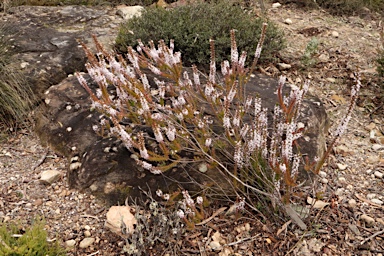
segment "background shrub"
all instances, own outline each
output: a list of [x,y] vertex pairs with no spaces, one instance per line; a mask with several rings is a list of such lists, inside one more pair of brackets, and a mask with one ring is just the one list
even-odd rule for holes
[[[27,5],[46,6],[69,5],[116,5],[125,4],[129,6],[134,5],[142,5],[146,6],[158,2],[155,0],[100,0],[10,0],[10,5],[13,6]],[[168,3],[175,2],[175,0],[166,0],[164,1]]]
[[[218,3],[197,3],[168,10],[161,8],[148,8],[141,17],[137,17],[130,20],[121,26],[119,34],[116,40],[116,47],[121,52],[125,52],[128,45],[135,47],[137,46],[137,39],[141,39],[145,44],[152,40],[156,43],[163,38],[167,46],[172,38],[175,42],[175,50],[180,51],[183,57],[183,64],[187,66],[193,64],[197,64],[200,66],[207,67],[210,59],[210,38],[215,39],[215,49],[218,63],[230,57],[231,44],[229,34],[230,29],[235,29],[239,49],[241,49],[248,52],[248,60],[252,60],[254,55],[254,51],[259,39],[263,20],[259,18],[255,18],[251,13],[245,11],[239,6],[235,6],[227,2],[222,2]],[[274,57],[284,46],[282,32],[278,30],[274,24],[269,23],[263,50],[263,56],[260,61],[271,61]]]
[[278,2],[286,4],[291,2],[300,6],[311,7],[320,7],[325,9],[332,14],[337,15],[358,15],[362,14],[362,8],[366,7],[373,11],[376,11],[384,14],[384,0],[315,0],[317,1],[311,0],[282,0]]

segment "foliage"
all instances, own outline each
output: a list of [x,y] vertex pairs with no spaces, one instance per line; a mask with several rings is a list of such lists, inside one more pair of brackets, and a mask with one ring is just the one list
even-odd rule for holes
[[[126,244],[124,247],[124,251],[131,255],[150,255],[148,247],[164,253],[169,253],[174,252],[170,255],[177,255],[176,250],[177,252],[181,245],[180,241],[186,230],[182,220],[177,213],[177,204],[172,205],[170,204],[165,205],[157,202],[150,193],[143,191],[149,200],[140,204],[142,206],[135,205],[135,217],[137,223],[133,232],[129,233],[124,229],[122,233],[127,235]],[[175,195],[171,195],[169,199],[173,200]]]
[[[123,52],[127,51],[127,44],[135,48],[138,44],[137,40],[141,39],[142,42],[147,43],[152,40],[156,43],[160,40],[164,40],[168,46],[170,39],[176,40],[175,50],[181,52],[183,57],[183,63],[188,66],[192,64],[197,64],[205,67],[209,67],[210,49],[210,39],[214,39],[218,62],[229,58],[231,50],[228,34],[231,29],[235,29],[238,40],[238,46],[243,50],[249,52],[250,60],[252,60],[254,52],[254,48],[260,38],[260,34],[263,22],[262,18],[255,18],[251,13],[244,10],[238,5],[234,5],[229,2],[223,1],[216,3],[212,3],[200,2],[167,10],[160,8],[147,8],[141,16],[129,20],[121,26],[119,34],[116,40],[116,46],[119,51]],[[262,61],[271,61],[275,57],[276,53],[284,47],[283,40],[283,35],[274,24],[269,23],[266,35]]]
[[332,14],[337,15],[359,15],[362,13],[362,9],[365,7],[373,11],[376,11],[384,14],[383,9],[384,11],[384,1],[380,0],[321,0],[294,0],[296,1],[290,0],[281,0],[280,3],[294,3],[302,6],[314,8],[312,7],[320,7],[325,9]]
[[56,256],[65,255],[65,251],[60,246],[58,242],[47,242],[47,233],[44,229],[44,221],[35,220],[32,226],[24,231],[16,224],[8,224],[10,225],[2,224],[0,227],[0,255],[9,256]]
[[305,50],[301,60],[303,67],[306,68],[310,67],[316,64],[316,61],[315,56],[318,52],[318,47],[319,43],[316,37],[313,37],[308,43]]
[[33,94],[23,77],[17,65],[21,65],[16,61],[12,60],[7,41],[4,35],[5,34],[6,27],[2,26],[0,29],[1,34],[0,39],[0,109],[0,127],[4,129],[9,128],[24,121],[28,113],[33,102]]
[[[246,94],[246,84],[255,69],[261,50],[261,46],[266,34],[266,23],[264,25],[251,67],[245,67],[246,51],[239,54],[235,37],[235,31],[231,29],[231,61],[223,61],[221,67],[221,76],[216,75],[216,62],[215,41],[210,42],[211,55],[209,76],[204,77],[194,65],[189,72],[183,68],[180,52],[174,52],[174,45],[172,39],[169,47],[161,40],[157,48],[152,42],[147,46],[140,42],[138,52],[128,46],[129,66],[122,56],[109,55],[94,37],[98,51],[97,57],[82,43],[89,61],[86,66],[90,76],[99,86],[96,92],[92,91],[81,74],[76,74],[80,83],[89,92],[92,102],[92,107],[104,115],[99,126],[94,126],[94,130],[100,134],[119,137],[138,165],[154,174],[161,174],[180,164],[184,164],[189,161],[205,164],[208,169],[218,169],[231,183],[234,191],[229,191],[254,210],[259,210],[255,204],[261,202],[265,210],[269,209],[272,213],[290,203],[291,197],[297,185],[298,172],[303,159],[297,144],[305,129],[305,125],[297,121],[301,111],[301,104],[308,89],[308,82],[300,87],[293,86],[288,96],[282,93],[286,77],[280,77],[277,95],[279,104],[274,108],[272,122],[268,122],[268,110],[262,107],[260,98]],[[357,83],[351,94],[351,103],[344,118],[335,133],[330,148],[334,145],[346,128],[356,101],[360,83],[357,77]],[[329,153],[329,149],[322,157],[306,161],[304,169],[318,173]],[[150,84],[148,75],[156,76]]]

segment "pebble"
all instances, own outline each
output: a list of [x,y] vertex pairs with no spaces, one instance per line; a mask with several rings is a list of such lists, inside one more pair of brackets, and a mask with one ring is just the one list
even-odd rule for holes
[[74,247],[76,243],[77,242],[73,239],[65,241],[66,246],[69,247]]
[[339,33],[336,31],[332,31],[332,36],[336,38],[340,37],[339,36]]
[[319,174],[320,177],[325,178],[327,175],[327,173],[323,171],[320,171]]
[[84,233],[85,238],[86,237],[90,237],[91,235],[90,231],[89,230],[85,230]]
[[321,178],[321,183],[326,184],[328,183],[328,179],[324,178],[322,180]]
[[41,182],[47,184],[51,184],[59,179],[61,175],[61,172],[56,170],[50,170],[46,171],[42,171],[40,180]]
[[375,198],[370,200],[372,201],[370,202],[376,203],[374,204],[382,205],[383,203],[383,201],[379,199]]
[[346,169],[348,166],[349,165],[343,164],[338,163],[337,166],[339,170],[346,170]]
[[328,77],[330,78],[326,78],[327,81],[333,83],[337,82],[336,81],[336,79],[334,78]]
[[382,172],[376,171],[374,173],[375,177],[379,178],[383,178],[384,174]]
[[366,160],[367,163],[372,163],[370,164],[375,163],[379,162],[379,156],[369,156]]
[[212,243],[211,241],[209,245],[212,249],[213,250],[221,250],[222,248],[222,247],[218,241],[212,241]]
[[349,184],[350,185],[347,185],[346,189],[350,191],[354,190],[353,189],[353,185]]
[[344,183],[346,183],[346,179],[344,177],[340,177],[338,178],[339,182]]
[[350,199],[348,202],[349,206],[353,208],[355,208],[357,204],[356,200],[354,199]]
[[367,193],[366,198],[370,200],[376,197],[376,194],[372,193],[369,194],[368,195]]
[[291,19],[288,18],[284,20],[284,23],[289,25],[293,23]]
[[27,68],[26,67],[30,64],[28,62],[22,62],[20,65],[21,69]]
[[371,148],[376,151],[383,149],[384,149],[384,147],[382,145],[378,144],[373,144]]
[[277,2],[272,4],[272,8],[278,8],[282,6],[280,3]]
[[282,63],[278,63],[278,65],[280,68],[280,70],[286,70],[291,68],[292,66],[290,64]]
[[366,224],[371,225],[375,223],[375,220],[371,217],[365,214],[364,214],[360,216],[360,219],[366,223]]
[[86,248],[90,246],[94,243],[95,239],[96,238],[89,237],[84,238],[80,243],[79,246],[81,248]]

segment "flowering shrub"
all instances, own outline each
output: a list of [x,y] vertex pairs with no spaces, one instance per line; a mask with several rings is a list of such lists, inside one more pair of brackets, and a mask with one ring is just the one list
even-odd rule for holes
[[[301,105],[309,86],[308,82],[300,87],[292,86],[289,95],[284,95],[285,76],[280,78],[277,93],[279,105],[275,105],[272,123],[268,124],[267,109],[262,107],[260,98],[252,95],[245,95],[245,87],[259,59],[266,28],[264,23],[260,41],[254,53],[255,57],[250,67],[245,67],[247,52],[238,53],[235,37],[235,31],[231,30],[231,60],[221,63],[221,76],[218,76],[216,67],[214,41],[211,40],[210,74],[205,78],[194,65],[190,72],[183,69],[180,52],[175,52],[172,40],[169,47],[161,40],[157,48],[152,41],[147,47],[140,41],[136,51],[130,46],[127,55],[130,65],[120,56],[113,56],[105,51],[95,38],[98,53],[96,58],[83,43],[83,47],[89,60],[86,67],[90,75],[99,86],[96,92],[92,91],[81,74],[77,73],[78,80],[91,96],[92,107],[104,115],[100,127],[93,127],[97,132],[111,136],[117,136],[132,153],[137,164],[147,170],[155,174],[160,174],[186,161],[202,162],[208,168],[217,168],[232,181],[235,193],[238,198],[246,198],[246,204],[257,211],[257,207],[252,203],[255,196],[261,196],[268,205],[278,206],[290,203],[292,191],[296,187],[299,168],[303,163],[302,156],[296,144],[306,127],[298,121]],[[356,100],[360,83],[358,82],[352,93],[351,106],[336,133],[332,146],[344,131]],[[307,159],[305,166],[306,170],[318,173],[329,151],[317,161]],[[149,83],[148,73],[154,75],[153,84]]]

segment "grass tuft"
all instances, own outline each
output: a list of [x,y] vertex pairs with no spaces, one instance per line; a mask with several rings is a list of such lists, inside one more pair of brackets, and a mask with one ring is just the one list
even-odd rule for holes
[[61,248],[58,242],[51,243],[47,241],[47,233],[44,229],[44,221],[35,220],[32,226],[28,228],[24,231],[19,225],[15,224],[6,225],[5,223],[0,226],[0,255],[7,256],[52,256],[58,256],[65,255],[65,250]]
[[[0,36],[0,41],[0,116],[0,130],[9,129],[23,123],[26,119],[27,115],[31,109],[34,99],[32,90],[27,84],[20,70],[20,64],[12,60],[11,54],[5,36]],[[0,27],[0,34],[4,35],[7,27]]]

